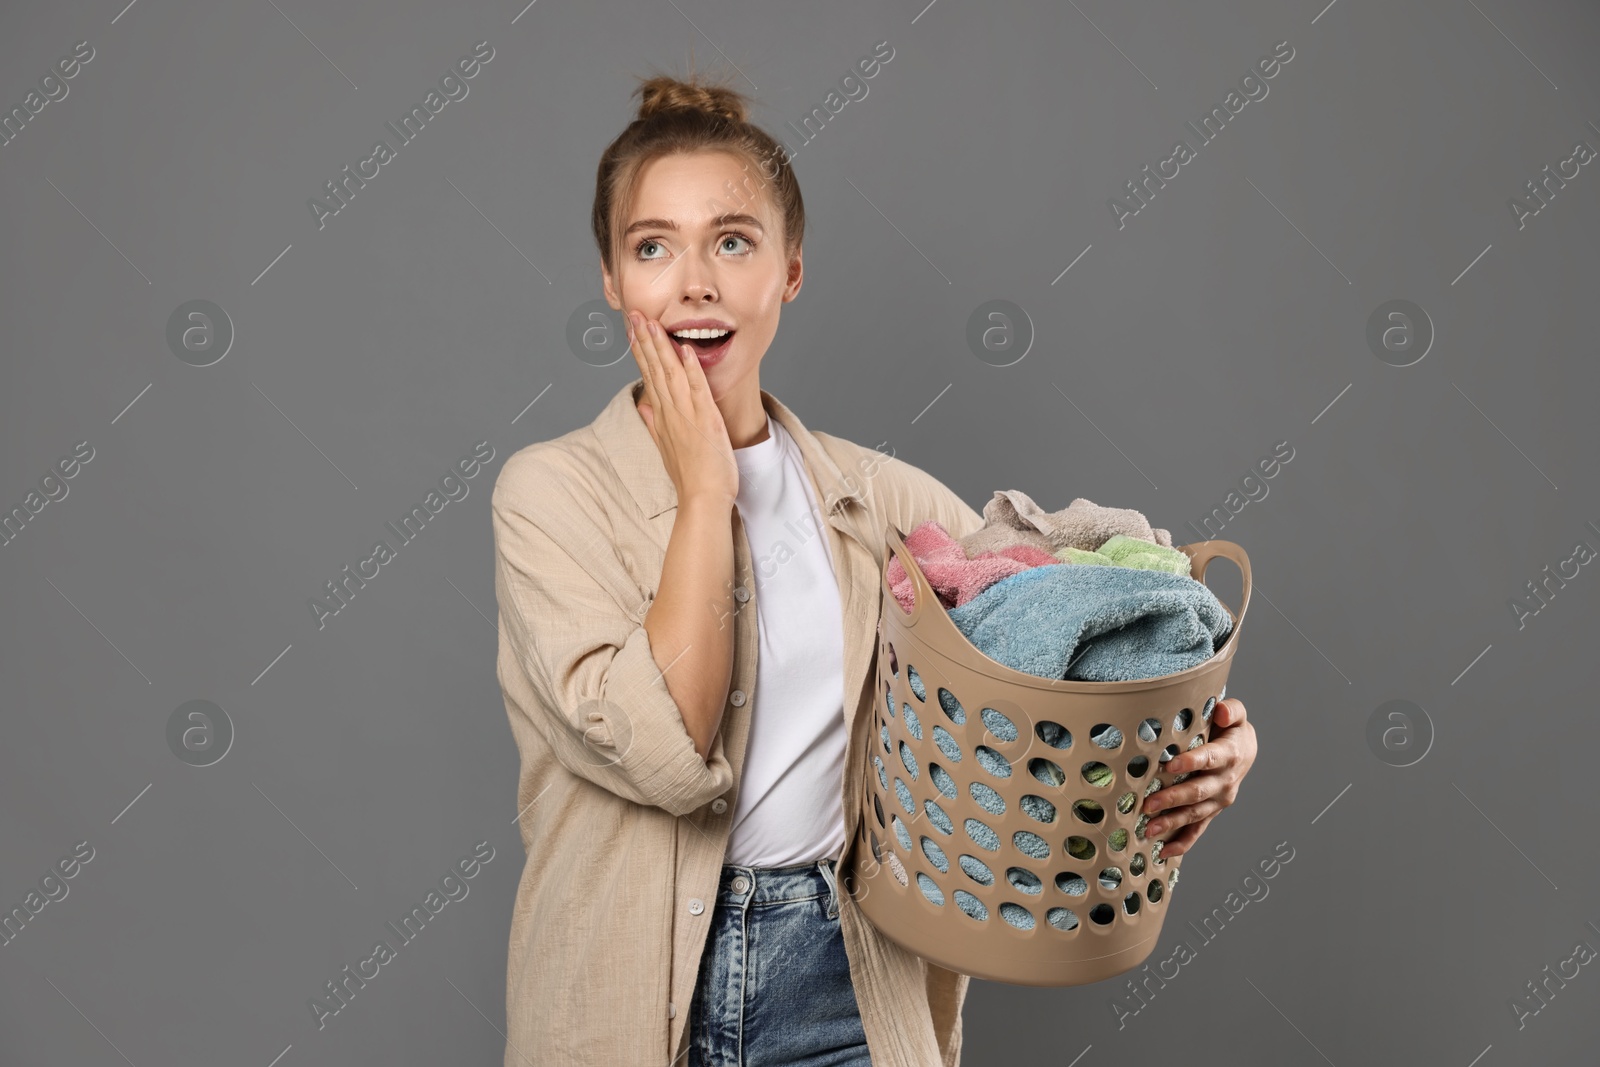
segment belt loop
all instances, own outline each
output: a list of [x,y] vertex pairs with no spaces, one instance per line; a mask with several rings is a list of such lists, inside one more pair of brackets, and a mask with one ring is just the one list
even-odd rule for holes
[[830,919],[838,917],[840,904],[837,885],[836,873],[832,865],[834,861],[830,859],[819,860],[819,868],[830,889],[830,893],[827,908],[827,914]]

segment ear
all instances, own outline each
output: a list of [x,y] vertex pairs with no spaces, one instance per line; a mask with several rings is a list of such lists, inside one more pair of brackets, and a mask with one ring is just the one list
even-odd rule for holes
[[796,298],[803,283],[803,250],[797,248],[790,259],[788,266],[787,276],[782,298],[783,302],[790,302]]
[[622,311],[623,307],[621,300],[616,288],[612,274],[606,267],[602,257],[601,267],[603,282],[603,292],[608,305],[615,310]]

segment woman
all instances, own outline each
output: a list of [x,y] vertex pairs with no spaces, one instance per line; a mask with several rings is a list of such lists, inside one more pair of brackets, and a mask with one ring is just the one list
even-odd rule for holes
[[[739,93],[658,76],[642,82],[638,117],[601,155],[592,219],[608,303],[624,313],[640,377],[620,389],[593,423],[511,455],[492,493],[500,625],[498,673],[522,763],[517,809],[528,859],[517,890],[508,957],[506,1064],[913,1067],[959,1062],[966,978],[924,961],[877,934],[837,882],[860,810],[860,760],[872,719],[872,662],[887,522],[905,531],[930,518],[960,538],[985,524],[979,514],[923,470],[830,434],[812,431],[759,384],[758,366],[802,280],[803,200],[783,147],[748,121]],[[1255,735],[1237,698],[1215,706],[1213,740],[1170,761],[1165,770],[1193,774],[1146,799],[1148,838],[1167,833],[1166,856],[1182,855],[1235,794],[1255,755]]]

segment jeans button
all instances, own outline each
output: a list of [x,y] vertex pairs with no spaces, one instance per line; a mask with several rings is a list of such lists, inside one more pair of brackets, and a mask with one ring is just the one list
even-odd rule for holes
[[689,912],[693,915],[700,915],[704,910],[704,904],[700,899],[696,898],[689,901],[688,908]]
[[730,703],[736,707],[740,707],[744,705],[747,699],[744,691],[735,689],[730,695]]
[[745,877],[739,875],[732,883],[731,887],[733,892],[741,894],[747,891],[749,884]]

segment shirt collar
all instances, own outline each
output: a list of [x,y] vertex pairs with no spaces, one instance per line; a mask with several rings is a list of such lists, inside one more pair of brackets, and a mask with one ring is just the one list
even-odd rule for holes
[[[636,408],[636,398],[642,395],[644,380],[637,377],[618,391],[591,425],[610,462],[646,517],[651,518],[677,506],[677,493],[650,432]],[[820,442],[789,408],[764,389],[758,390],[766,413],[787,431],[800,450],[804,463],[815,479],[826,511],[834,512],[847,500],[863,503],[860,482],[847,478]]]

